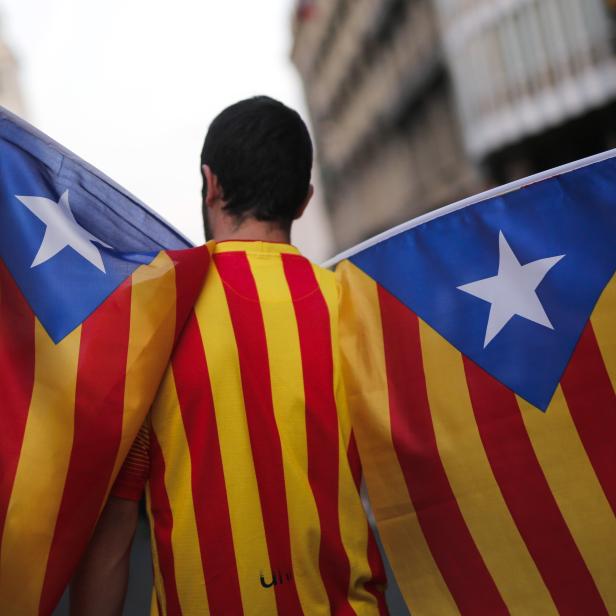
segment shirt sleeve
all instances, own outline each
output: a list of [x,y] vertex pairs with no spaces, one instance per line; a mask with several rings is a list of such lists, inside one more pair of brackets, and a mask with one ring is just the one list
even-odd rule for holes
[[111,491],[110,495],[117,498],[137,501],[141,499],[150,473],[150,429],[149,420],[146,419],[139,432],[119,472]]

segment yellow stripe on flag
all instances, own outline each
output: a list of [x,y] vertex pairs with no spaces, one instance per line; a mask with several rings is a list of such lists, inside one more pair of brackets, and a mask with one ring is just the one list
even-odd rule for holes
[[56,346],[37,319],[35,327],[35,379],[22,448],[8,509],[0,558],[0,613],[14,616],[38,614],[40,596],[57,516],[61,502],[72,446],[74,418],[74,409],[81,328],[76,328]]
[[[339,323],[339,304],[340,300],[338,287],[334,274],[315,265],[313,269],[317,281],[325,299],[329,313],[331,333],[334,376],[334,384],[336,393],[344,395],[345,391],[342,381],[340,350],[339,342],[340,338]],[[350,440],[351,428],[350,417],[348,413],[348,407],[346,399],[336,401],[344,405],[337,408],[345,411],[339,413],[339,422],[342,434],[344,448],[347,448]]]
[[122,435],[109,488],[111,486],[144,420],[144,414],[148,411],[171,353],[175,334],[176,306],[175,269],[172,261],[166,253],[162,252],[149,264],[141,266],[132,274],[130,331],[127,358]]
[[[266,614],[277,614],[275,594],[264,592],[255,576],[257,571],[271,571],[266,541],[256,476],[253,466],[249,469],[237,464],[237,450],[239,446],[251,451],[240,374],[239,360],[233,327],[222,281],[216,267],[212,264],[208,273],[208,284],[196,307],[201,334],[207,359],[214,358],[208,364],[219,437],[236,560],[237,564],[242,602],[245,610]],[[229,374],[238,374],[238,382],[228,386]],[[226,357],[225,362],[215,361],[219,356]],[[250,512],[245,506],[250,502]]]
[[557,614],[557,610],[519,533],[503,498],[487,458],[476,423],[468,390],[461,354],[432,328],[420,320],[421,345],[429,403],[438,449],[449,481],[464,519],[476,545],[508,608],[512,613]]
[[343,288],[341,307],[340,336],[343,353],[343,368],[347,384],[351,417],[364,466],[364,472],[371,501],[380,505],[374,509],[382,541],[388,548],[388,556],[397,575],[397,581],[411,612],[421,614],[443,614],[452,615],[460,613],[432,556],[416,516],[392,442],[382,329],[376,284],[350,262],[342,262],[336,270]]
[[616,390],[616,275],[614,275],[604,290],[591,316],[591,323],[596,336],[599,348],[611,382],[614,389]]
[[[157,599],[156,592],[154,589],[151,596],[150,609],[150,616],[161,616],[158,609],[158,604]],[[162,596],[164,597],[164,593]]]
[[559,385],[546,412],[541,412],[521,398],[517,398],[528,433],[547,481],[576,544],[610,613],[616,613],[616,520],[579,437],[562,390]]
[[363,572],[371,570],[368,560],[368,527],[365,513],[351,471],[347,456],[351,432],[351,427],[345,388],[342,382],[341,360],[339,352],[339,294],[334,274],[314,265],[315,276],[326,301],[330,320],[335,394],[340,429],[339,442],[340,449],[339,462],[339,498],[338,507],[341,538],[350,563],[350,586],[348,594],[351,605],[359,616],[363,614],[370,615],[374,613],[376,601],[375,597],[364,586]]
[[173,525],[171,539],[177,588],[180,605],[183,612],[190,613],[201,611],[207,614],[208,603],[204,580],[192,492],[190,459],[186,454],[189,449],[172,370],[168,369],[151,414],[152,420],[152,428],[160,445],[165,463],[165,475],[164,480],[173,518]]
[[367,519],[349,465],[346,461],[346,450],[341,450],[340,455],[339,501],[338,506],[342,541],[350,562],[350,586],[348,594],[351,605],[358,616],[371,616],[375,613],[376,599],[365,587],[365,572],[370,570],[370,565],[368,561],[368,541],[369,531]]
[[[154,524],[150,524],[150,545],[153,567],[154,587],[152,591],[152,596],[150,616],[158,616],[157,593],[160,598],[161,606],[166,606],[166,596],[160,568],[160,564],[154,528]],[[150,485],[147,482],[145,491],[146,493],[146,503],[149,520],[153,520],[152,514]]]
[[297,417],[297,408],[304,408],[304,389],[302,363],[297,323],[290,292],[288,288],[281,259],[263,259],[248,253],[248,259],[252,269],[257,268],[259,273],[255,278],[259,298],[270,298],[261,302],[269,357],[273,406],[281,440],[290,531],[292,562],[295,580],[302,607],[306,613],[329,614],[329,601],[321,576],[319,565],[320,536],[305,531],[319,527],[319,518],[308,477],[308,459],[305,417]]

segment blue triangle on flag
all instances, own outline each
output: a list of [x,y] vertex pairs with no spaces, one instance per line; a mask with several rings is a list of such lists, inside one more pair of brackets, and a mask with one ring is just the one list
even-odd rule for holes
[[58,342],[79,325],[142,264],[149,263],[161,249],[176,249],[190,247],[189,242],[140,202],[98,171],[5,110],[0,109],[0,158],[2,162],[0,189],[0,255],[35,314],[54,341]]
[[[616,265],[616,160],[611,158],[439,216],[384,240],[352,256],[350,260],[437,331],[459,350],[516,393],[540,409],[546,410],[581,334],[601,293],[614,274]],[[498,291],[492,303],[459,287],[497,276],[503,248],[501,237],[505,238],[520,267],[536,262],[531,269],[549,267],[536,288],[536,297],[549,321],[542,324],[536,304],[530,318],[516,313],[492,328],[497,333],[485,344],[493,305],[504,314],[519,307],[518,298],[529,290],[512,274],[510,287],[489,287],[489,292]]]

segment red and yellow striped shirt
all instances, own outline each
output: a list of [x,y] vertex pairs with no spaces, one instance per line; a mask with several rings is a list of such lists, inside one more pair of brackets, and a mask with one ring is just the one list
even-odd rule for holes
[[162,614],[267,615],[385,615],[383,567],[359,497],[360,468],[341,373],[338,334],[339,297],[334,275],[310,263],[290,245],[258,242],[225,242],[210,246],[211,262],[202,293],[180,339],[150,417],[149,437],[137,441],[113,492],[119,497],[139,497],[139,476],[147,477],[147,494],[151,521],[157,607]]

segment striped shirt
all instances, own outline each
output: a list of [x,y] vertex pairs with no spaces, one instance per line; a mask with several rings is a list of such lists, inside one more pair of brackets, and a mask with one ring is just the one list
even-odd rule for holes
[[254,242],[210,243],[211,261],[204,288],[181,337],[148,422],[124,466],[112,493],[123,498],[139,498],[145,481],[151,525],[157,609],[161,614],[266,615],[385,615],[383,567],[360,500],[359,486],[361,471],[341,375],[338,335],[339,295],[334,275],[310,263],[289,244]]

